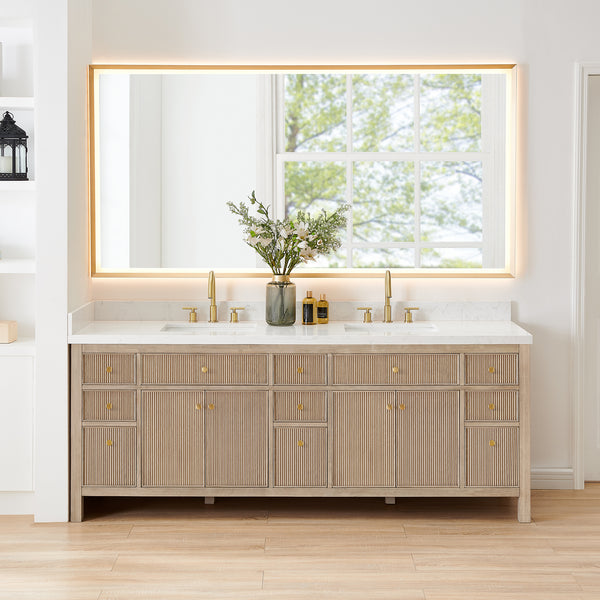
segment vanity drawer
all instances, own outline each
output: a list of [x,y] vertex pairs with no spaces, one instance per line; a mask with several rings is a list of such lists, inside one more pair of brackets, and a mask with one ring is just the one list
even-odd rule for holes
[[142,358],[142,384],[157,384],[228,385],[244,384],[251,385],[264,385],[268,384],[267,373],[267,354],[237,354],[233,355],[219,354],[144,354]]
[[83,427],[83,486],[101,486],[132,487],[136,485],[136,428],[128,426],[112,427]]
[[82,379],[84,384],[135,384],[135,354],[107,353],[83,353],[83,375]]
[[489,392],[466,392],[465,417],[466,421],[519,421],[519,412],[518,391],[491,391]]
[[83,391],[83,421],[134,421],[136,418],[135,408],[136,402],[136,390],[101,390],[89,391]]
[[517,385],[519,380],[518,373],[518,361],[519,355],[515,353],[507,353],[505,354],[466,354],[465,359],[466,371],[465,384],[470,385]]
[[459,383],[459,354],[349,354],[349,355],[333,355],[333,385],[410,385],[414,384],[425,385],[455,385]]
[[327,355],[321,354],[280,354],[274,356],[274,384],[279,385],[327,384]]
[[276,427],[275,432],[275,487],[327,487],[327,429],[323,427]]
[[466,428],[465,442],[466,446],[466,487],[515,487],[519,485],[519,428],[515,426],[509,427],[481,427],[475,426]]
[[327,393],[318,391],[312,392],[295,391],[291,392],[274,392],[274,421],[302,421],[327,422]]

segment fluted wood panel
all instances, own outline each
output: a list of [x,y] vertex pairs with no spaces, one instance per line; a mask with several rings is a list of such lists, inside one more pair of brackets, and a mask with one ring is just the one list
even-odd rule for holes
[[114,383],[112,384],[135,383],[135,354],[103,353],[83,353],[83,383],[97,384]]
[[[519,427],[466,427],[466,486],[495,487],[515,487],[519,485]],[[495,444],[490,446],[490,440]]]
[[501,385],[518,384],[518,354],[507,354],[468,354],[465,356],[466,376],[465,380],[466,384],[492,385]]
[[314,384],[327,384],[327,355],[295,354],[280,354],[274,356],[274,380],[275,384],[291,385]]
[[395,427],[394,392],[332,392],[333,412],[333,484],[337,487],[360,487],[365,486],[392,487],[395,483]]
[[459,467],[460,401],[459,392],[398,392],[397,401],[397,475],[396,486],[401,487],[457,487],[459,483]]
[[92,486],[107,486],[132,487],[136,485],[136,427],[122,427],[85,427],[83,431],[83,485]]
[[275,429],[275,485],[283,487],[327,487],[327,429],[323,427],[280,427]]
[[459,354],[385,354],[379,355],[359,354],[333,355],[333,384],[376,385],[404,385],[419,384],[423,385],[454,384],[459,384]]
[[244,354],[236,355],[214,354],[182,354],[146,354],[142,356],[142,384],[213,384],[251,384],[263,385],[267,384],[267,354]]
[[143,391],[141,401],[142,471],[142,485],[147,487],[192,486],[204,486],[204,400],[202,392],[171,391]]
[[135,406],[136,394],[136,390],[96,390],[94,391],[83,391],[82,397],[83,405],[83,421],[132,421],[136,419]]
[[206,486],[211,487],[266,487],[268,483],[267,457],[268,449],[268,392],[206,392],[206,426],[205,430],[206,440]]
[[500,420],[505,421],[518,421],[519,417],[518,391],[492,391],[488,392],[466,392],[465,420],[470,421]]
[[279,421],[302,421],[325,422],[327,419],[327,393],[317,391],[313,392],[295,391],[293,392],[275,392],[274,397],[274,420]]

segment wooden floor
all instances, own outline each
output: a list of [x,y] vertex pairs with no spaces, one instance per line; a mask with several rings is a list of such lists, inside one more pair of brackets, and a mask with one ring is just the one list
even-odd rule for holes
[[407,499],[388,506],[380,499],[217,499],[216,505],[204,505],[202,499],[89,499],[85,523],[77,524],[33,524],[31,517],[0,517],[0,599],[72,600],[175,599],[246,599],[443,600],[551,600],[600,599],[600,483],[579,491],[533,491],[533,524],[518,524],[514,499]]

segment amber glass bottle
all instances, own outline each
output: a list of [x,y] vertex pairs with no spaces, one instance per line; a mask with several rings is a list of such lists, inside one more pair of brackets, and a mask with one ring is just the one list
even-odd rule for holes
[[325,294],[321,294],[320,299],[317,303],[317,324],[324,324],[328,323],[329,317],[329,304],[327,300]]
[[316,306],[317,302],[315,298],[312,297],[312,291],[307,291],[304,299],[302,303],[302,323],[305,325],[312,325],[316,324],[317,320],[317,310]]

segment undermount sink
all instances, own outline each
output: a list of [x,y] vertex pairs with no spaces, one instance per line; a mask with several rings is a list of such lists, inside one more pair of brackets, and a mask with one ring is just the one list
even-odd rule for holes
[[167,323],[161,328],[161,332],[170,333],[201,334],[241,334],[250,333],[254,331],[256,327],[256,323],[252,322],[239,322],[235,323],[225,322],[221,322],[211,323],[207,322],[197,323]]
[[435,324],[428,322],[420,322],[406,323],[402,322],[392,323],[345,323],[344,328],[346,333],[357,333],[369,335],[392,335],[413,334],[423,332],[432,332],[438,329]]

